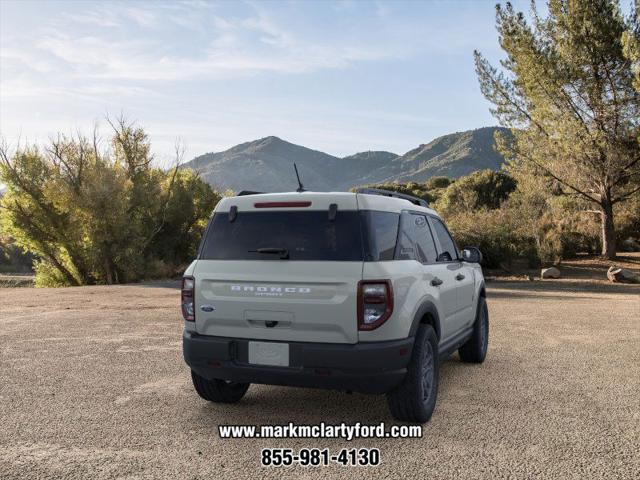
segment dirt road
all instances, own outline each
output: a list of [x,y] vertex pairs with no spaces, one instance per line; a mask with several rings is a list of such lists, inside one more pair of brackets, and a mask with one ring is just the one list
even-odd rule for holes
[[[640,469],[640,286],[573,286],[567,283],[531,283],[493,283],[488,291],[491,320],[490,350],[487,361],[481,366],[462,365],[456,355],[442,365],[439,401],[432,421],[424,427],[423,439],[346,441],[332,440],[220,440],[216,429],[219,424],[391,422],[384,398],[315,390],[252,386],[242,403],[232,406],[211,405],[197,398],[181,356],[181,319],[178,312],[179,290],[157,286],[129,286],[56,289],[0,289],[0,478],[275,478],[301,476],[306,478],[349,477],[492,478],[639,478]],[[380,447],[382,463],[378,468],[260,468],[260,448],[267,447]]]

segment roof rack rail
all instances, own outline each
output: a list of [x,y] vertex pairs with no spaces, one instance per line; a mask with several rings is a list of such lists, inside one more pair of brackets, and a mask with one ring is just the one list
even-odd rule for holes
[[263,194],[264,192],[251,191],[245,190],[243,190],[236,194],[238,195],[235,196],[241,196],[254,195]]
[[355,193],[378,195],[396,198],[403,199],[408,201],[416,205],[424,207],[428,207],[427,201],[421,198],[397,192],[389,190],[380,189],[372,188],[357,188]]

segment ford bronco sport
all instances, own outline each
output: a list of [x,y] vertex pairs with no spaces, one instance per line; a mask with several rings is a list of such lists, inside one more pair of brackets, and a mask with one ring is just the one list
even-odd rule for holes
[[355,193],[322,193],[306,192],[259,194],[251,192],[219,201],[204,235],[196,260],[187,269],[182,282],[183,343],[184,359],[191,369],[194,388],[203,399],[215,402],[238,402],[252,383],[326,388],[386,395],[392,415],[399,420],[424,423],[430,419],[436,403],[440,360],[457,350],[463,362],[483,362],[488,347],[488,315],[480,252],[474,247],[459,251],[441,218],[423,200],[383,190],[362,189]]

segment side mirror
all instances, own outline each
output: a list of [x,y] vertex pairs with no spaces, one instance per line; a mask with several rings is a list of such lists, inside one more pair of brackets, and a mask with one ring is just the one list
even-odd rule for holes
[[462,252],[462,257],[463,261],[470,263],[478,263],[478,264],[482,262],[482,254],[478,248],[474,247],[465,247]]

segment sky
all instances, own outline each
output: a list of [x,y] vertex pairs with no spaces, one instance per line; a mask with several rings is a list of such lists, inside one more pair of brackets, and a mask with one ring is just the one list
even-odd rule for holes
[[[497,124],[481,94],[474,70],[473,51],[477,49],[494,62],[501,57],[495,29],[495,0],[399,2],[335,1],[160,2],[156,1],[51,1],[41,2],[0,0],[0,134],[9,145],[28,142],[45,142],[57,133],[91,132],[96,124],[105,138],[109,132],[104,117],[123,115],[147,130],[157,163],[170,162],[178,138],[186,148],[185,159],[270,135],[341,157],[365,150],[386,150],[401,154],[442,134]],[[521,11],[528,8],[527,0],[513,2]]]

